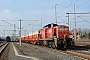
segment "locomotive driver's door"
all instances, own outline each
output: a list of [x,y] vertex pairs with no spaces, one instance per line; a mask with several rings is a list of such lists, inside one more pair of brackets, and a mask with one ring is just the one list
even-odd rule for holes
[[56,32],[56,28],[54,28],[54,37],[57,37]]

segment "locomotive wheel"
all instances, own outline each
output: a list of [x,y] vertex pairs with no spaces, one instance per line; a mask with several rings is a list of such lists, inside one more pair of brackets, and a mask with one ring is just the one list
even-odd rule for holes
[[64,49],[67,49],[67,43],[64,43]]
[[43,46],[43,41],[39,41],[39,45],[42,46]]
[[52,44],[52,48],[54,48],[55,50],[55,46],[54,41]]
[[50,49],[52,46],[51,42],[50,41],[48,46],[49,46]]
[[41,44],[42,47],[44,45],[42,41]]

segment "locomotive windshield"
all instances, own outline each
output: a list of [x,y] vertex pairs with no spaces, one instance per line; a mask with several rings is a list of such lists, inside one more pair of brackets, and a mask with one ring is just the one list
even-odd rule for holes
[[53,24],[49,24],[43,27],[46,28],[51,28],[51,25],[53,25],[53,27],[57,26],[59,25],[55,24],[51,23]]
[[53,27],[58,26],[57,24],[53,24]]
[[49,25],[44,26],[44,28],[51,28],[51,24],[47,24]]

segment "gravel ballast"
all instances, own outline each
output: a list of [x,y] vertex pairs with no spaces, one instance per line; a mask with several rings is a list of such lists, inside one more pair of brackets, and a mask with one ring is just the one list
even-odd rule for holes
[[8,57],[10,45],[8,44],[4,51],[3,52],[0,58],[0,60],[8,60]]
[[85,60],[71,55],[69,54],[65,54],[61,52],[58,52],[58,51],[46,48],[45,48],[41,46],[31,45],[33,44],[22,43],[22,46],[18,45],[20,44],[16,42],[17,43],[14,43],[17,48],[23,53],[23,55],[34,57],[35,57],[39,60]]

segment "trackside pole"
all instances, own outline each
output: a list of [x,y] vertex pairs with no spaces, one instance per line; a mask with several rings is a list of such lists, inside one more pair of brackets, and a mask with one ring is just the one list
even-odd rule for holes
[[20,47],[21,45],[21,18],[20,20]]

